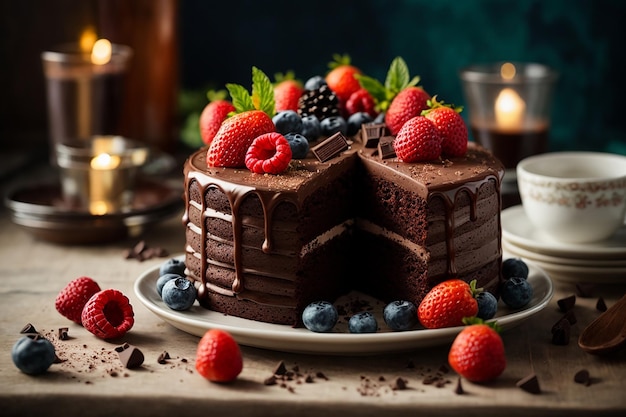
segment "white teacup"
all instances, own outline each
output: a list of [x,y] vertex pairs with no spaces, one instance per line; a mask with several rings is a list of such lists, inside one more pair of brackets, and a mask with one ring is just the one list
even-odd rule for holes
[[614,154],[593,152],[553,152],[529,157],[522,160],[517,166],[517,181],[524,209],[533,226],[558,241],[570,243],[591,243],[609,238],[624,224],[626,213],[626,156]]

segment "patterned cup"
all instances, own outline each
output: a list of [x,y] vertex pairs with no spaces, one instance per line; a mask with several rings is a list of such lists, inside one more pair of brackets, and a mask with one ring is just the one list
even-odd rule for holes
[[600,241],[610,237],[625,223],[626,209],[626,156],[614,154],[593,152],[557,152],[532,156],[522,160],[516,167],[518,185],[524,209],[533,226],[555,240],[570,243],[587,243]]

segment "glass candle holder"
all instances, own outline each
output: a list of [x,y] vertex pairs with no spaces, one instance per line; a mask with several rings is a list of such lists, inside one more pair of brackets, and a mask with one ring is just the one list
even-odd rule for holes
[[86,144],[56,144],[56,157],[60,170],[62,195],[65,204],[69,207],[80,210],[86,210],[95,215],[99,215],[122,212],[130,208],[132,204],[136,176],[139,168],[145,164],[149,155],[149,149],[141,143],[118,136],[95,136]]
[[493,152],[502,162],[508,170],[513,170],[519,161],[526,157],[546,152],[548,148],[553,88],[558,75],[546,65],[531,63],[516,63],[504,62],[491,64],[470,66],[462,69],[460,73],[469,116],[470,129],[476,142]]

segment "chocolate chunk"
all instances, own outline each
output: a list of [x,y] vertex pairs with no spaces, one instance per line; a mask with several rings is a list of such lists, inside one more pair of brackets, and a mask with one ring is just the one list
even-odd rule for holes
[[540,394],[541,392],[539,381],[534,373],[523,378],[516,383],[516,386],[532,394]]
[[157,361],[159,364],[163,364],[167,363],[167,360],[172,359],[167,351],[163,351],[159,356],[157,360]]
[[597,300],[596,307],[596,308],[598,311],[605,312],[607,309],[606,303],[602,297],[601,297]]
[[58,329],[58,339],[61,340],[67,340],[69,339],[68,332],[68,327],[63,327]]
[[22,334],[38,334],[38,332],[35,328],[31,323],[29,323],[25,325],[20,332]]
[[366,148],[374,148],[378,145],[380,138],[386,134],[386,125],[383,123],[367,123],[362,125],[361,132],[362,140]]
[[320,162],[325,162],[335,157],[342,152],[349,148],[347,141],[343,134],[337,132],[326,139],[317,145],[311,148],[311,150],[316,157]]
[[378,153],[381,159],[387,159],[392,158],[396,156],[395,149],[393,145],[394,136],[385,136],[380,139],[378,145]]
[[561,319],[553,326],[552,331],[552,344],[557,345],[568,345],[570,340],[571,332],[571,327],[570,322],[566,319]]
[[587,386],[591,385],[591,378],[588,370],[584,369],[582,369],[575,374],[574,379],[575,382]]
[[313,383],[314,381],[314,380],[313,376],[309,374],[309,375],[306,376],[305,381],[307,383]]
[[285,375],[287,372],[287,370],[283,361],[280,361],[277,365],[273,373],[275,375]]
[[118,353],[119,358],[122,363],[126,368],[131,369],[139,367],[143,364],[144,359],[144,355],[138,348],[127,343],[122,345],[115,348]]
[[574,307],[576,300],[576,295],[571,295],[569,296],[558,300],[557,303],[559,307],[562,312],[566,312],[570,310]]
[[575,314],[573,310],[569,310],[564,314],[563,319],[565,319],[571,324],[569,325],[573,325],[577,323],[577,319]]
[[464,394],[465,393],[463,388],[462,386],[461,379],[459,376],[455,389],[455,394],[460,395]]
[[402,378],[398,377],[391,386],[392,390],[403,390],[407,389],[407,381]]
[[590,284],[578,283],[580,284],[576,284],[577,295],[578,295],[583,298],[588,298],[592,297],[595,286],[594,284]]
[[277,378],[273,375],[264,380],[264,385],[269,386],[278,384],[277,383]]

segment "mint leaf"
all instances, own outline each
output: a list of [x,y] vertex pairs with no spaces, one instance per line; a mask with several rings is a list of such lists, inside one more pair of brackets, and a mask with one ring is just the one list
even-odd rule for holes
[[376,79],[372,77],[360,74],[354,74],[354,76],[358,81],[361,87],[368,91],[373,98],[377,102],[383,101],[387,99],[387,95],[386,90],[382,83]]
[[268,76],[261,70],[253,66],[252,71],[252,101],[254,104],[256,109],[263,111],[271,117],[275,114],[275,105],[273,85]]
[[234,112],[239,113],[246,111],[255,109],[252,98],[247,90],[242,86],[238,84],[226,84],[226,87],[228,90],[232,99],[232,103],[236,110]]

